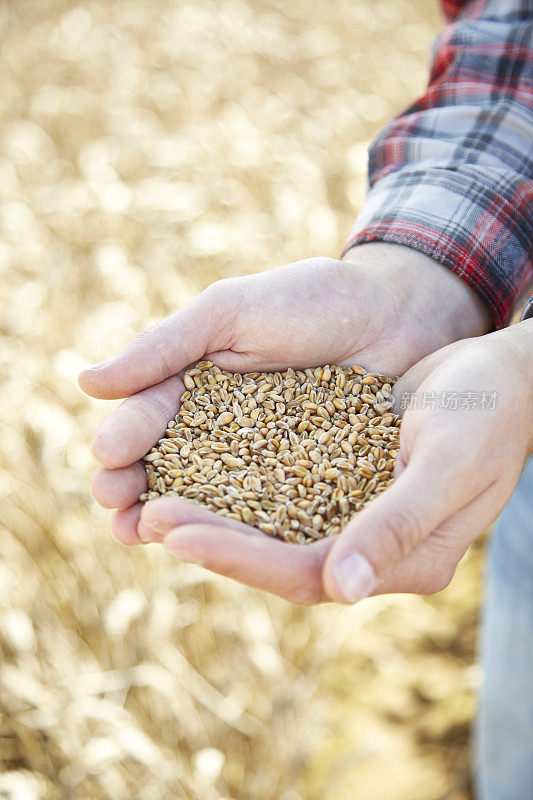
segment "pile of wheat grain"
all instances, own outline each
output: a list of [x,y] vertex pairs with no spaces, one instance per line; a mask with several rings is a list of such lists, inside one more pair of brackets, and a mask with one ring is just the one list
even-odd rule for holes
[[217,513],[260,529],[264,533],[297,543],[308,543],[340,532],[349,519],[391,483],[399,442],[399,419],[392,411],[391,378],[356,367],[325,366],[312,369],[270,373],[231,373],[203,360],[184,375],[185,389],[178,415],[169,423],[164,437],[145,457],[149,491],[140,495],[143,502],[172,491]]

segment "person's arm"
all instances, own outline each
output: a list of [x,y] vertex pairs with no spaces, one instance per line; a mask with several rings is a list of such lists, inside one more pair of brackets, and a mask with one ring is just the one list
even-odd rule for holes
[[519,297],[533,277],[532,255],[533,241],[533,7],[530,0],[496,0],[469,2],[449,0],[443,4],[449,18],[455,17],[437,39],[427,92],[380,133],[369,150],[369,195],[344,251],[348,259],[361,243],[380,241],[406,245],[439,261],[462,278],[485,303],[497,328],[505,325]]

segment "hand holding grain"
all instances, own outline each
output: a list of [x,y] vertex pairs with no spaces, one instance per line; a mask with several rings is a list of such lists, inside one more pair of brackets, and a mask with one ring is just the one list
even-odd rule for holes
[[[322,571],[323,587],[326,596],[341,602],[357,601],[357,581],[351,586],[350,561],[355,553],[362,554],[371,566],[372,593],[398,592],[433,593],[448,585],[460,560],[474,540],[494,522],[513,493],[527,458],[533,451],[533,321],[526,321],[499,332],[449,345],[421,361],[398,380],[393,389],[399,409],[402,394],[416,392],[420,408],[408,408],[403,416],[394,485],[349,524],[331,549]],[[453,396],[459,398],[458,407],[440,407],[442,400]],[[478,399],[470,406],[468,398]]]
[[[222,368],[240,372],[314,366],[326,363],[359,364],[370,369],[397,374],[428,353],[462,335],[482,333],[488,326],[488,316],[467,285],[443,267],[406,248],[389,245],[368,245],[351,250],[349,263],[332,259],[311,259],[255,275],[223,281],[212,286],[183,309],[135,339],[120,355],[81,374],[79,383],[88,394],[104,398],[129,398],[102,425],[94,440],[94,452],[106,467],[95,475],[93,493],[104,507],[119,509],[113,523],[115,536],[128,545],[153,535],[148,509],[167,503],[164,510],[153,510],[163,534],[180,524],[209,538],[213,569],[301,602],[315,602],[328,596],[317,585],[330,542],[320,542],[306,549],[260,537],[249,537],[243,546],[241,530],[224,530],[224,547],[213,515],[177,497],[175,502],[158,501],[146,506],[144,519],[140,520],[141,505],[135,501],[146,486],[146,476],[139,460],[163,434],[168,421],[176,414],[183,387],[180,374],[188,364],[206,356]],[[232,533],[239,534],[239,553],[232,546]]]
[[519,479],[526,458],[533,450],[533,362],[530,344],[533,322],[527,322],[476,340],[466,340],[446,347],[416,365],[397,382],[395,389],[398,399],[405,392],[417,392],[419,397],[465,396],[497,393],[495,408],[434,408],[408,409],[403,418],[394,484],[357,514],[338,536],[305,547],[278,542],[269,537],[251,536],[248,527],[236,522],[228,526],[199,507],[186,512],[187,501],[164,498],[148,504],[143,518],[152,534],[181,558],[296,602],[308,604],[329,600],[352,604],[368,594],[395,592],[433,593],[446,587],[467,548],[496,518],[509,499]]

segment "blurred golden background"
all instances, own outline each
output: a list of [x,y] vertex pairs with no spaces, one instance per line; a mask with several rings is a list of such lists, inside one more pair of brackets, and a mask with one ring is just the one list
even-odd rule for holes
[[478,675],[474,657],[481,545],[464,561],[451,588],[434,598],[382,597],[351,608],[298,608],[175,561],[157,545],[128,551],[110,538],[109,516],[90,499],[90,440],[109,405],[83,397],[75,381],[79,369],[111,355],[139,331],[184,303],[213,280],[309,256],[338,254],[364,197],[367,142],[386,120],[415,98],[426,81],[430,43],[440,24],[436,0],[194,0],[188,3],[169,0],[5,0],[0,6],[0,111],[1,433],[0,598],[0,796],[14,800],[157,800],[183,798],[244,800],[465,800],[469,797],[467,738]]

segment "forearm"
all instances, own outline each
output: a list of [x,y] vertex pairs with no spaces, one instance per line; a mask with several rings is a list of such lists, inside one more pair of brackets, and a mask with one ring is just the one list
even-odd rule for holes
[[467,3],[465,12],[456,23],[447,27],[439,39],[427,93],[385,128],[372,145],[369,155],[369,194],[346,248],[356,247],[366,242],[381,241],[406,245],[445,265],[471,287],[489,310],[496,327],[504,327],[519,296],[533,276],[531,245],[533,237],[533,164],[530,145],[533,122],[533,12],[527,0],[510,0],[508,4],[486,3]]

